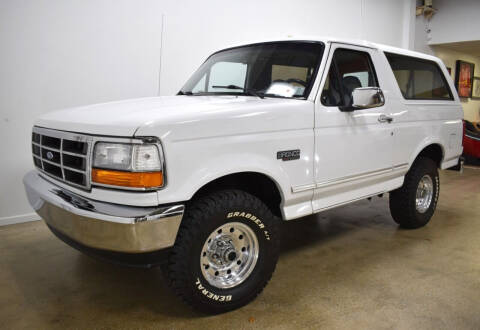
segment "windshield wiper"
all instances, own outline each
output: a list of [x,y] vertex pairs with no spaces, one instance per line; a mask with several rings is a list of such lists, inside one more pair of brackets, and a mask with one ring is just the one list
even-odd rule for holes
[[223,86],[215,85],[211,87],[214,88],[220,88],[236,90],[240,90],[244,91],[245,94],[253,96],[256,96],[262,99],[266,98],[265,97],[263,93],[251,89],[247,89],[239,86],[233,85],[229,85]]
[[179,95],[187,95],[189,96],[194,95],[191,91],[180,91],[176,94]]

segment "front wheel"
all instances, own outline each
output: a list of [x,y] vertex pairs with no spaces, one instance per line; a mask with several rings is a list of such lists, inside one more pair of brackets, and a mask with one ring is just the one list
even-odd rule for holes
[[174,291],[185,301],[196,309],[209,314],[223,313],[241,307],[255,298],[263,289],[271,277],[277,262],[279,250],[279,219],[257,198],[243,191],[229,190],[214,193],[193,201],[188,206],[166,267],[166,274]]
[[391,214],[394,220],[402,227],[409,229],[415,229],[426,225],[430,220],[436,208],[439,194],[439,177],[437,167],[435,162],[429,158],[419,157],[413,164],[410,170],[407,172],[403,186],[391,192],[389,201]]

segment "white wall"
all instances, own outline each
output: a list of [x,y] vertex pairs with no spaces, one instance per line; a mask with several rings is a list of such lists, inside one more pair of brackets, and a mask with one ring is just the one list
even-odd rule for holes
[[422,16],[418,16],[415,21],[415,29],[414,46],[414,50],[420,52],[428,54],[434,55],[434,52],[432,48],[429,44],[430,38],[430,33],[428,32],[430,27],[430,23]]
[[266,1],[228,1],[210,0],[207,7],[202,1],[170,1],[164,6],[165,20],[165,32],[163,42],[161,94],[166,95],[177,92],[189,76],[205,59],[213,51],[233,44],[258,40],[267,37],[280,37],[300,35],[322,35],[349,38],[360,38],[402,47],[403,33],[402,29],[404,5],[411,0],[326,0],[294,1],[288,0]]
[[476,0],[433,0],[433,8],[437,10],[430,22],[422,16],[417,17],[415,27],[415,50],[427,53],[433,54],[434,52],[431,46],[448,43],[470,41],[480,40],[480,22],[479,18],[480,12],[480,1]]
[[433,7],[438,9],[430,24],[430,38],[429,43],[433,45],[446,43],[477,40],[480,40],[480,24],[479,20],[480,10],[480,1],[476,0],[433,0]]
[[361,38],[396,46],[409,45],[408,31],[403,26],[411,7],[411,0],[315,0],[293,1],[289,0],[265,1],[246,0],[242,1],[146,0],[139,1],[117,0],[32,0],[28,1],[2,0],[0,6],[0,153],[0,225],[34,219],[25,197],[21,181],[22,177],[32,166],[29,143],[31,127],[35,117],[51,110],[83,104],[135,97],[172,94],[177,92],[189,76],[213,50],[237,43],[271,37],[284,37],[290,35],[330,35],[349,38]]
[[0,7],[0,208],[0,225],[32,219],[31,210],[27,203],[21,180],[24,173],[33,167],[29,142],[33,119],[42,113],[55,109],[90,103],[126,98],[154,95],[158,92],[159,77],[161,28],[161,7],[158,1],[130,1],[34,0],[30,1],[0,0]]

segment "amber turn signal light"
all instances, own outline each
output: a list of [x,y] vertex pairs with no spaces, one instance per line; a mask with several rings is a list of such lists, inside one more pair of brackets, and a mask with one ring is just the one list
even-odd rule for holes
[[163,186],[163,174],[161,171],[151,172],[134,172],[120,171],[92,168],[92,182],[109,185],[120,186],[134,188],[155,188]]

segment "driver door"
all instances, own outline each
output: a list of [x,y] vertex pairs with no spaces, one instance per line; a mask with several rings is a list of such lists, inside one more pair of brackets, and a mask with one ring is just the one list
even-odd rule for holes
[[392,162],[393,132],[389,123],[380,121],[385,115],[389,115],[388,103],[379,107],[346,112],[344,106],[352,105],[352,93],[355,88],[364,87],[383,87],[375,69],[375,64],[379,62],[380,55],[376,49],[333,43],[330,50],[326,68],[326,74],[322,78],[320,92],[317,97],[315,109],[315,178],[316,182],[313,200],[313,211],[318,211],[386,191],[389,186],[393,186],[392,177]]

